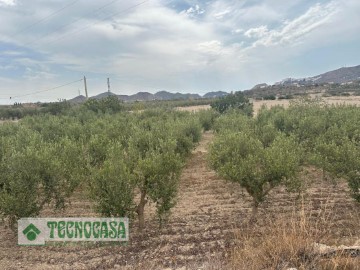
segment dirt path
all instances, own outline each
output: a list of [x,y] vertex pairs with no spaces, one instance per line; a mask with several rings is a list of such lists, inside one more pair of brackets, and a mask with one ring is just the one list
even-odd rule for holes
[[[160,269],[205,269],[203,265],[210,261],[213,263],[222,260],[228,256],[234,241],[234,230],[241,229],[251,210],[251,201],[248,195],[240,189],[238,185],[224,181],[208,168],[206,161],[207,148],[213,137],[212,132],[207,132],[189,159],[183,171],[181,178],[177,204],[173,211],[168,224],[162,229],[158,228],[154,208],[150,206],[146,217],[147,227],[142,233],[138,232],[134,225],[130,233],[131,240],[128,246],[118,246],[90,244],[86,246],[77,244],[76,245],[35,247],[18,247],[12,233],[0,225],[0,269]],[[342,184],[335,186],[328,183],[318,183],[310,188],[306,197],[311,211],[318,211],[323,204],[333,205],[336,213],[333,218],[338,230],[339,236],[350,242],[355,238],[360,236],[360,229],[353,225],[353,217],[360,216],[360,211],[354,210],[356,206],[348,196],[346,185]],[[281,188],[271,193],[268,200],[260,210],[260,215],[266,211],[269,215],[277,216],[292,211],[296,195],[290,195]],[[79,193],[74,195],[71,206],[63,213],[54,213],[48,210],[43,212],[41,216],[95,216],[91,203],[86,200],[83,194]],[[315,172],[309,171],[308,176],[314,179],[318,177]]]

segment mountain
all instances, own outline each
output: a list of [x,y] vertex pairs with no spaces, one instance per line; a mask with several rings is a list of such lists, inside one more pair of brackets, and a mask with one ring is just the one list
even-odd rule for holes
[[292,78],[288,78],[274,84],[277,85],[302,85],[325,84],[342,84],[349,83],[360,80],[360,65],[352,67],[345,67],[335,70],[324,73],[316,76],[305,78],[296,79]]
[[128,101],[149,101],[154,99],[154,95],[148,92],[137,92],[139,93],[129,96]]
[[331,82],[340,84],[343,83],[347,83],[355,81],[360,80],[360,65],[358,65],[359,66],[345,68],[341,68],[336,70],[325,73],[315,77],[317,83],[327,83]]
[[154,94],[154,98],[157,100],[169,100],[174,99],[174,94],[166,91],[160,91]]

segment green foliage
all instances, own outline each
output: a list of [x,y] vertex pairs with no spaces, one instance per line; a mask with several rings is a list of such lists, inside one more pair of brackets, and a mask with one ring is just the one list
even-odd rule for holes
[[[116,216],[131,216],[138,215],[143,220],[146,202],[155,203],[160,223],[165,221],[175,203],[179,176],[184,160],[201,138],[201,126],[198,115],[182,112],[155,110],[133,113],[110,114],[102,112],[94,112],[83,107],[77,109],[76,113],[61,114],[56,116],[48,114],[34,117],[27,117],[17,124],[4,124],[0,126],[0,215],[6,218],[13,223],[19,217],[37,216],[46,204],[50,204],[56,209],[66,207],[66,201],[77,187],[89,187],[89,193],[96,204],[96,210],[105,215]],[[100,108],[118,108],[101,102]],[[136,200],[138,193],[142,199]],[[110,99],[104,103],[114,101]]]
[[48,197],[44,192],[38,192],[38,189],[42,180],[41,177],[45,175],[44,170],[40,167],[45,163],[35,149],[29,149],[23,153],[16,152],[3,156],[0,168],[0,214],[8,218],[12,226],[19,217],[30,217],[38,214],[41,209],[43,204],[47,201]]
[[[97,204],[97,208],[101,213],[116,216],[126,215],[131,216],[137,215],[139,219],[139,227],[144,228],[144,215],[146,202],[151,202],[155,204],[160,224],[166,221],[171,209],[175,204],[180,172],[184,159],[191,150],[196,142],[200,141],[201,127],[196,117],[186,113],[178,113],[153,110],[134,115],[128,115],[132,120],[127,129],[130,133],[123,136],[114,136],[107,132],[107,136],[97,136],[90,139],[90,159],[93,167],[90,185],[92,196]],[[135,194],[139,194],[139,199]]]
[[235,94],[230,94],[215,101],[210,104],[212,108],[220,113],[223,113],[230,109],[235,109],[239,110],[245,114],[246,115],[251,116],[253,112],[252,104],[251,104],[249,100],[243,93],[239,91],[240,92],[235,92]]
[[347,179],[352,197],[360,202],[359,194],[360,154],[360,112],[358,108],[353,106],[330,106],[319,100],[301,99],[303,100],[293,101],[289,109],[274,108],[270,110],[264,108],[260,112],[257,119],[261,119],[261,122],[273,125],[278,131],[295,137],[305,150],[304,162],[317,166],[323,170],[323,179],[327,176],[331,177],[334,181],[339,178]]
[[277,98],[280,100],[289,99],[293,99],[294,98],[293,95],[288,94],[286,95],[282,95]]
[[228,113],[220,115],[215,121],[213,128],[215,132],[220,133],[228,131],[233,131],[235,132],[240,131],[253,130],[254,128],[254,120],[234,110],[230,110]]
[[49,113],[53,115],[59,115],[64,113],[70,110],[71,106],[71,104],[65,100],[62,101],[50,103],[46,103],[42,104],[43,109],[42,110],[43,113]]
[[281,184],[285,184],[290,179],[295,181],[297,172],[300,164],[300,148],[294,138],[278,134],[274,140],[267,146],[262,143],[254,134],[226,132],[216,138],[210,149],[209,157],[210,165],[222,176],[226,179],[240,184],[253,197],[255,208],[263,201],[271,189]]
[[201,111],[197,113],[201,125],[204,131],[208,131],[212,129],[216,118],[220,115],[219,114],[217,111],[213,110],[201,110]]
[[46,114],[57,115],[68,113],[71,109],[71,104],[65,100],[57,102],[49,103],[44,103],[39,106],[37,105],[33,105],[30,107],[26,106],[16,103],[12,106],[5,106],[0,108],[0,119],[10,119],[14,120],[23,118],[27,116],[33,116]]
[[[47,203],[57,209],[65,207],[67,200],[76,188],[89,188],[91,198],[95,201],[97,211],[104,215],[115,216],[138,216],[142,228],[146,202],[155,203],[160,224],[166,221],[171,209],[175,204],[180,172],[186,157],[200,140],[202,132],[201,122],[209,127],[212,123],[216,113],[198,115],[174,110],[149,110],[137,113],[124,113],[124,104],[114,97],[100,100],[90,100],[81,106],[69,108],[66,102],[43,104],[40,115],[32,117],[27,116],[16,124],[4,124],[0,126],[0,215],[13,223],[20,217],[37,216]],[[23,110],[20,104],[16,109]]]
[[[158,141],[147,150],[144,156],[140,157],[135,161],[134,172],[136,185],[142,194],[146,194],[147,198],[155,203],[160,223],[161,224],[165,220],[170,210],[175,204],[174,200],[176,196],[179,176],[182,165],[182,161],[179,155],[175,153],[176,147],[176,142],[168,140],[166,141]],[[133,149],[130,143],[129,152]]]
[[115,96],[108,96],[108,97],[100,99],[95,99],[91,98],[85,102],[82,106],[83,106],[89,110],[90,110],[97,113],[116,113],[124,110],[124,106],[122,101],[120,100]]
[[291,190],[301,188],[301,182],[297,180],[296,175],[300,165],[314,165],[322,169],[324,173],[335,179],[341,178],[347,180],[352,196],[355,200],[360,201],[360,112],[358,108],[351,106],[330,106],[325,104],[320,100],[312,100],[305,98],[291,102],[290,108],[275,107],[270,110],[264,107],[260,110],[256,118],[249,118],[234,111],[222,115],[215,121],[214,128],[217,136],[210,150],[209,157],[210,164],[223,178],[239,183],[253,197],[255,209],[261,203],[272,188],[278,185],[285,185]]
[[121,145],[117,144],[109,149],[108,158],[104,161],[103,166],[99,169],[93,168],[90,184],[91,195],[96,203],[97,211],[106,216],[113,216],[118,217],[131,216],[135,208],[134,195],[134,177],[131,173],[124,159],[125,151]]
[[73,142],[66,138],[61,139],[59,142],[49,144],[42,139],[39,133],[21,127],[16,135],[3,138],[1,142],[1,148],[2,152],[0,170],[0,214],[8,218],[11,225],[20,217],[32,217],[38,215],[44,205],[53,202],[56,209],[64,207],[65,201],[86,175],[85,163],[81,157],[82,149]]

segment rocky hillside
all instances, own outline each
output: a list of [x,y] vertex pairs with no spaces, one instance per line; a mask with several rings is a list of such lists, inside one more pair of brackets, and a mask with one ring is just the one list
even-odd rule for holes
[[351,83],[360,80],[360,65],[353,67],[345,67],[335,70],[311,77],[298,79],[290,78],[285,79],[280,82],[275,83],[275,85],[297,85],[295,84],[302,85],[323,84],[327,83],[328,84],[342,84]]

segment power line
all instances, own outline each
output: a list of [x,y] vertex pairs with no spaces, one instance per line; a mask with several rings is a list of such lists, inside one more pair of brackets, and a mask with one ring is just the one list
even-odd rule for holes
[[38,91],[22,95],[21,95],[10,97],[10,99],[13,99],[26,96],[32,95],[40,93],[49,91],[61,88],[78,82],[83,81],[83,79],[78,80],[74,81],[58,86],[48,89],[40,91]]
[[99,21],[89,24],[86,26],[82,28],[64,35],[56,39],[49,42],[44,43],[46,44],[50,44],[63,39],[69,36],[73,36],[73,35],[83,31],[91,27],[92,26],[97,24],[103,21],[105,21],[113,17],[126,12],[139,6],[145,4],[145,3],[150,1],[151,0],[146,0],[144,1],[129,7],[104,18]]
[[[74,20],[69,23],[63,25],[59,27],[54,29],[54,30],[47,33],[48,34],[43,35],[35,40],[27,44],[28,45],[36,44],[40,42],[38,41],[41,40],[54,33],[58,32],[58,31],[76,23],[82,20],[84,18],[79,18]],[[92,14],[96,13],[120,0],[114,0],[102,6],[84,15],[84,17],[86,17]]]
[[26,27],[22,29],[16,33],[10,36],[10,38],[11,38],[18,35],[43,22],[49,19],[64,10],[75,4],[81,0],[76,0],[59,9],[47,16],[43,18],[38,20]]

